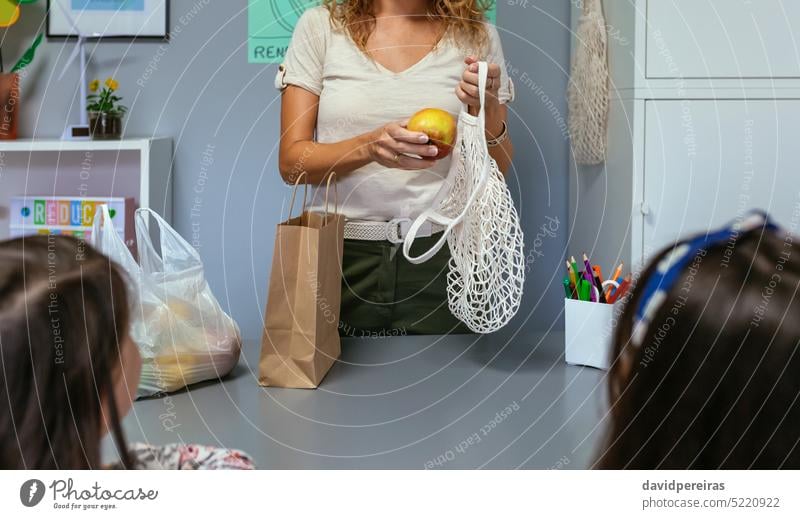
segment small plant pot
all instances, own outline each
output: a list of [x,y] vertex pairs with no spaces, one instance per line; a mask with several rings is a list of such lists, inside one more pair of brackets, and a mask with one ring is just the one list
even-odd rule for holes
[[122,116],[118,114],[113,114],[98,112],[93,112],[89,114],[89,125],[92,139],[97,140],[117,140],[121,139],[122,131]]
[[18,136],[18,120],[20,95],[19,80],[19,75],[16,73],[0,73],[0,140],[15,140]]

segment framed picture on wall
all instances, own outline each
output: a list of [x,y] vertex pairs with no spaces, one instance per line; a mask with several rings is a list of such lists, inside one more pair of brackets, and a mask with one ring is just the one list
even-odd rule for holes
[[59,38],[76,37],[79,33],[86,38],[119,39],[138,39],[142,38],[169,39],[169,0],[47,0],[47,26],[46,31],[48,38]]

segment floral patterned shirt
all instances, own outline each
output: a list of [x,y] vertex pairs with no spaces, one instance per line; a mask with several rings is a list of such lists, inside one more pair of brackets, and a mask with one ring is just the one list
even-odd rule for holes
[[[141,470],[253,470],[255,466],[251,458],[244,452],[230,449],[190,444],[171,444],[160,446],[155,446],[142,443],[134,443],[129,446],[129,451],[134,464],[134,469]],[[122,468],[118,461],[110,468]]]

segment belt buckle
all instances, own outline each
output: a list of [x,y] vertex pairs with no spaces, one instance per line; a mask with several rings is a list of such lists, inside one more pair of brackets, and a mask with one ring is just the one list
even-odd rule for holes
[[410,218],[394,218],[386,223],[386,239],[393,244],[399,244],[403,243],[412,222]]

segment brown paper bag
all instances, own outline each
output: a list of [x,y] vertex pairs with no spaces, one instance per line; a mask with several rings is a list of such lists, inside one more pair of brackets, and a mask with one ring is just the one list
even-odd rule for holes
[[[305,185],[301,216],[290,218],[299,182],[306,173],[302,173],[295,183],[289,210],[290,219],[278,225],[270,277],[259,370],[260,385],[293,388],[316,388],[340,354],[340,341],[338,331],[341,294],[341,272],[344,226],[344,216],[337,214],[338,198],[334,204],[334,212],[328,212],[328,194],[335,172],[330,175],[327,182],[324,213],[306,212],[307,189]],[[334,199],[336,190],[334,182]]]

